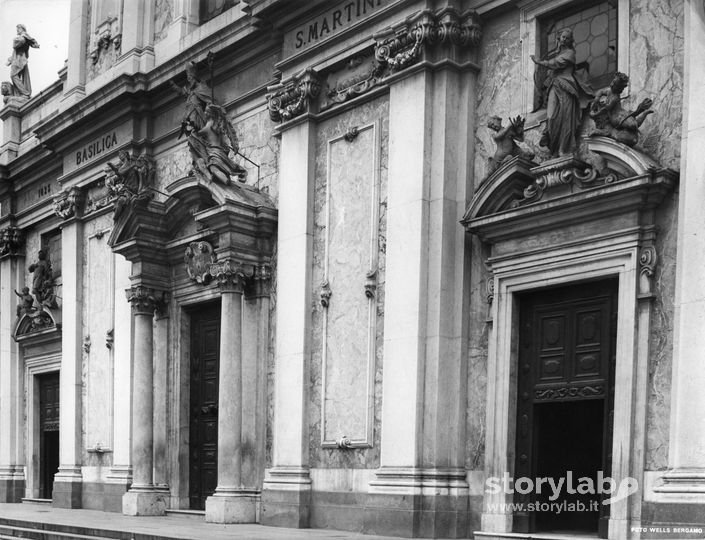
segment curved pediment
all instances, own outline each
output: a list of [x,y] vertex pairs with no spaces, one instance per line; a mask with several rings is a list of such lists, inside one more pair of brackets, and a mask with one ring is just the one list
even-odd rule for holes
[[614,140],[610,138],[599,136],[594,136],[585,139],[588,151],[596,154],[604,160],[609,170],[613,172],[620,178],[626,178],[640,175],[647,174],[652,170],[660,167],[653,159],[639,151]]
[[17,341],[22,341],[26,338],[28,339],[35,336],[44,336],[48,334],[53,334],[59,331],[61,327],[60,310],[55,313],[49,308],[42,306],[41,309],[32,309],[31,311],[22,313],[16,321],[13,333],[13,338]]

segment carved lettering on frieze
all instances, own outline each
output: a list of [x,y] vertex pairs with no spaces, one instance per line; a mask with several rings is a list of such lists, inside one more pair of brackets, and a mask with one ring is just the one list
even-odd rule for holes
[[311,68],[307,68],[296,75],[276,85],[268,87],[267,99],[270,117],[274,122],[288,121],[310,110],[312,101],[320,95],[321,85],[317,72]]
[[20,228],[14,227],[8,227],[0,231],[0,257],[7,256],[15,256],[22,255],[22,250],[24,246],[24,236]]

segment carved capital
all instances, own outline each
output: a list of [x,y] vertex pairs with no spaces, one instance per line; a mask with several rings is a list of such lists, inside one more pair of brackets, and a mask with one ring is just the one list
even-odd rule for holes
[[83,198],[82,190],[75,186],[63,189],[53,200],[53,209],[56,215],[62,219],[67,220],[74,217],[78,214],[79,206]]
[[127,300],[131,304],[134,315],[141,314],[153,315],[155,311],[164,309],[168,299],[166,292],[143,286],[135,286],[126,290]]
[[23,251],[25,239],[22,230],[16,227],[11,226],[4,229],[0,230],[0,257],[8,256],[13,257],[23,255]]
[[436,12],[425,10],[407,19],[402,23],[376,36],[377,42],[375,50],[375,57],[380,66],[387,66],[392,73],[400,71],[416,63],[420,58],[424,47],[438,45],[448,47],[452,46],[461,47],[474,47],[478,45],[481,37],[481,31],[476,13],[471,11],[460,14],[456,9],[448,7]]
[[209,273],[217,282],[222,292],[232,292],[242,294],[246,285],[247,275],[245,267],[240,263],[229,259],[224,261],[210,264],[209,269]]
[[641,249],[639,260],[639,295],[642,297],[650,297],[654,294],[653,287],[653,278],[658,260],[657,254],[655,248],[652,246],[646,246]]
[[269,296],[271,293],[272,270],[270,264],[260,264],[254,268],[254,273],[249,282],[248,295],[256,297]]
[[310,110],[312,101],[316,99],[320,93],[321,83],[317,72],[311,68],[307,68],[298,74],[279,84],[268,88],[269,92],[266,97],[268,102],[270,117],[273,121],[278,122],[290,120]]

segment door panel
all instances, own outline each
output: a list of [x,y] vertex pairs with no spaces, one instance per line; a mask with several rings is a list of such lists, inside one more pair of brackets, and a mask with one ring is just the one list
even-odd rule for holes
[[[616,336],[617,280],[561,288],[538,291],[521,297],[517,389],[517,430],[516,435],[515,478],[565,477],[569,470],[575,475],[595,477],[597,470],[610,473],[614,390],[614,371]],[[605,531],[609,508],[600,504],[595,511],[557,514],[531,511],[531,505],[545,500],[545,494],[514,492],[514,501],[524,507],[514,513],[514,531],[521,532],[561,530],[569,526],[576,530]],[[585,497],[562,497],[566,503],[589,500]]]
[[54,476],[58,471],[59,465],[59,372],[39,376],[39,425],[40,438],[39,445],[40,467],[39,475],[40,481],[40,497],[46,499],[52,499]]
[[191,333],[190,430],[189,496],[191,509],[204,510],[206,498],[214,493],[217,484],[217,470],[218,454],[217,450],[218,426],[218,391],[220,332],[220,306],[214,303],[191,313]]

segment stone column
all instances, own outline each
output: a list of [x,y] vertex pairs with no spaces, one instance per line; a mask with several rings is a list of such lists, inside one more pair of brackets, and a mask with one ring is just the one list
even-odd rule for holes
[[411,68],[390,83],[388,195],[383,383],[380,469],[370,483],[364,518],[365,532],[413,537],[467,537],[469,492],[465,468],[465,446],[467,366],[468,270],[464,231],[459,225],[469,198],[467,165],[473,126],[470,104],[474,102],[475,72],[470,68],[447,67],[434,70]]
[[0,230],[0,297],[0,503],[19,502],[25,494],[22,417],[23,385],[23,374],[20,368],[19,349],[12,336],[16,320],[16,306],[19,300],[15,295],[15,290],[20,290],[24,284],[24,243],[21,231],[13,226]]
[[126,390],[131,388],[133,361],[132,355],[133,347],[132,320],[130,304],[125,301],[125,290],[130,287],[130,277],[132,264],[119,254],[115,254],[114,325],[114,342],[113,347],[114,361],[113,384],[114,408],[113,463],[104,488],[105,496],[104,511],[122,512],[122,499],[132,482],[131,451],[132,444],[131,431],[131,392]]
[[82,317],[81,312],[83,301],[83,226],[81,221],[73,219],[64,223],[61,234],[62,250],[62,265],[67,271],[63,272],[62,299],[62,352],[60,378],[60,465],[54,481],[53,506],[64,508],[80,508],[82,504],[82,475],[81,462],[83,449],[82,426]]
[[242,394],[243,390],[242,369],[242,302],[245,277],[239,265],[226,262],[215,275],[221,290],[221,314],[218,425],[218,482],[215,494],[206,500],[206,521],[221,523],[253,523],[255,519],[255,491],[243,489],[242,476]]
[[282,270],[277,279],[276,348],[276,371],[274,395],[273,466],[267,471],[263,485],[261,522],[266,525],[293,527],[308,527],[311,484],[308,463],[309,431],[307,410],[309,377],[308,366],[310,354],[313,193],[315,146],[315,126],[310,120],[303,120],[282,132],[280,163],[280,179],[278,252],[278,265]]
[[134,338],[133,343],[132,430],[132,450],[133,480],[131,488],[123,497],[123,515],[164,515],[166,508],[166,497],[164,492],[155,488],[153,480],[153,412],[154,408],[153,367],[153,319],[155,310],[162,295],[156,291],[142,286],[134,286],[126,292],[132,308]]
[[[705,153],[705,104],[702,99],[702,90],[705,86],[705,72],[702,68],[705,63],[705,10],[702,1],[687,0],[684,4],[685,17],[684,40],[685,47],[682,152],[679,201],[673,367],[672,375],[669,462],[669,469],[663,476],[663,485],[653,490],[665,496],[667,501],[705,503],[705,424],[701,421],[705,416],[705,394],[702,389],[705,378],[705,334],[702,330],[705,323],[705,281],[701,277],[705,254],[705,236],[702,232],[702,202],[705,198],[705,172],[702,166],[702,157]],[[689,505],[689,512],[684,511],[670,519],[658,520],[690,524],[686,514],[692,514],[693,522],[702,523],[702,506]]]

